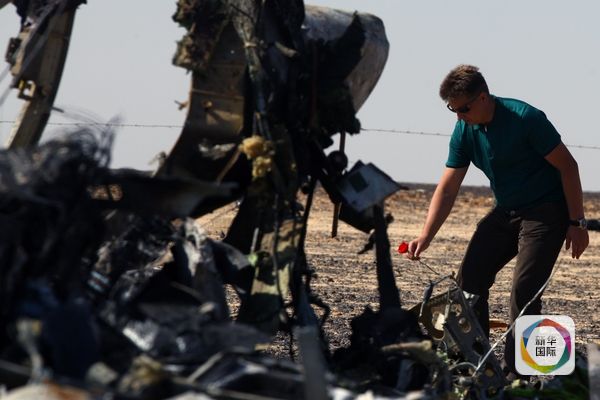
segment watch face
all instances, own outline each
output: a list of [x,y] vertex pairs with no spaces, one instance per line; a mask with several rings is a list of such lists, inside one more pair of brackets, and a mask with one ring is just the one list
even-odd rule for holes
[[582,219],[573,220],[569,220],[570,225],[578,227],[582,229],[586,229],[587,227],[587,220],[584,218],[580,218]]

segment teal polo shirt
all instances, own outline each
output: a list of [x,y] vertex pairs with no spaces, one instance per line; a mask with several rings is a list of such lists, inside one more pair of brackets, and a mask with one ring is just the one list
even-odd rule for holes
[[561,143],[560,135],[542,111],[522,101],[492,96],[496,103],[493,119],[488,125],[470,125],[461,120],[457,121],[449,146],[449,154],[446,166],[450,168],[458,168],[467,167],[471,162],[485,173],[489,179],[491,188],[495,196],[497,205],[508,210],[515,210],[529,207],[551,201],[562,201],[564,197],[559,171],[543,158]]

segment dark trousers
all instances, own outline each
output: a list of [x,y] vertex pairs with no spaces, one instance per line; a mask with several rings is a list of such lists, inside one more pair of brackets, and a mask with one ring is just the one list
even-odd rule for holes
[[[475,312],[485,333],[489,336],[489,311],[488,306],[489,290],[493,285],[497,273],[513,258],[517,257],[513,275],[510,299],[510,322],[514,321],[523,308],[533,297],[549,277],[563,244],[568,226],[568,213],[564,203],[546,203],[527,209],[515,211],[509,211],[496,207],[479,222],[469,244],[458,274],[458,282],[463,290],[480,296],[474,306]],[[504,357],[505,365],[515,373],[514,331],[507,336]],[[530,315],[541,314],[541,293],[530,305],[524,314]]]

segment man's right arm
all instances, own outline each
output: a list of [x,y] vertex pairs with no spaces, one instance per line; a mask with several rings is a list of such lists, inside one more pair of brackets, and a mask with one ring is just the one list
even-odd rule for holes
[[434,237],[448,216],[453,206],[460,187],[468,169],[468,166],[460,168],[446,168],[438,184],[431,200],[426,220],[421,233],[418,238],[410,242],[406,256],[411,259],[418,259],[421,253],[426,250]]

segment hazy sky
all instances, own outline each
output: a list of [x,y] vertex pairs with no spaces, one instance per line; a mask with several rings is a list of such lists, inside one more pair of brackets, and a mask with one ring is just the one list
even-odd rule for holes
[[[440,81],[451,68],[460,63],[476,64],[481,68],[493,93],[499,96],[519,98],[543,110],[558,129],[579,164],[584,190],[600,191],[600,138],[595,117],[599,113],[597,95],[600,90],[600,23],[600,1],[519,0],[489,1],[320,0],[307,3],[372,13],[384,21],[390,46],[389,59],[379,83],[358,114],[364,128],[422,132],[450,135],[456,118],[447,110],[437,94]],[[190,78],[186,71],[171,64],[176,42],[185,32],[171,20],[176,1],[120,0],[90,0],[77,13],[71,46],[56,105],[71,111],[95,114],[105,121],[118,114],[128,124],[182,125],[186,111],[178,111],[175,101],[186,101]],[[397,180],[404,182],[437,182],[446,161],[448,137],[399,133],[364,132],[347,140],[347,151],[351,161],[373,162]],[[161,150],[168,151],[180,131],[174,128],[123,128],[118,131],[113,166],[151,169],[150,160]],[[18,19],[12,5],[6,5],[0,12],[0,50],[3,54],[9,38],[18,33]],[[14,92],[0,110],[0,120],[13,120],[20,105]],[[471,165],[465,184],[487,185],[487,179]],[[10,125],[0,123],[0,139],[7,140]],[[0,82],[0,94],[7,87],[9,79]],[[65,121],[54,115],[52,121]],[[0,71],[7,65],[2,61]]]

